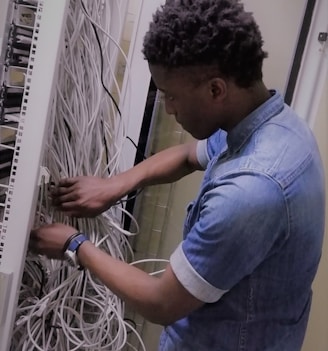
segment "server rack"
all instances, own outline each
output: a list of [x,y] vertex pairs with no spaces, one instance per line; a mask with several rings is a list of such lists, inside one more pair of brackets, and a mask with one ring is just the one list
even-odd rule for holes
[[[3,38],[3,51],[1,70],[1,85],[2,97],[0,153],[2,165],[5,158],[7,167],[3,172],[0,182],[1,193],[0,246],[0,349],[4,351],[9,349],[20,285],[27,249],[29,234],[28,230],[32,226],[35,210],[43,146],[45,142],[44,138],[55,80],[62,39],[68,0],[48,1],[41,0],[37,3],[32,1],[20,2],[8,1],[7,20]],[[25,64],[13,65],[15,59],[12,49],[17,32],[25,33],[25,37],[29,37],[28,32],[32,33],[29,45],[21,45],[20,55],[26,58]],[[14,103],[17,121],[8,121],[11,115],[6,116],[7,112],[8,91],[14,93],[19,101]]]
[[[6,19],[0,31],[0,88],[0,351],[7,351],[10,347],[20,289],[28,245],[29,231],[34,222],[41,178],[49,174],[41,167],[46,134],[57,76],[59,59],[64,43],[64,31],[70,0],[4,0],[1,4],[1,10]],[[142,39],[152,15],[162,0],[155,0],[147,4],[140,0],[140,11],[132,34],[128,65],[130,69],[129,76],[125,75],[123,81],[122,114],[129,114],[133,105],[133,118],[126,122],[129,136],[137,141],[141,127],[150,79],[148,66],[141,53]],[[122,169],[133,166],[136,152],[128,140],[124,147],[122,161]],[[18,44],[17,36],[21,36]]]

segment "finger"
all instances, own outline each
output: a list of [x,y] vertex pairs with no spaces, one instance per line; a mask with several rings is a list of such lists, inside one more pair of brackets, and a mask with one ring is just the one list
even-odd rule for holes
[[55,206],[59,206],[69,204],[69,206],[77,206],[77,204],[76,202],[79,198],[77,194],[72,192],[73,193],[70,193],[58,196],[54,196],[52,197],[52,201]]
[[51,181],[48,185],[48,189],[51,193],[56,187],[56,185],[54,181]]
[[77,209],[79,208],[78,204],[74,201],[70,201],[72,202],[64,202],[60,203],[56,206],[58,210],[59,210],[68,214],[74,215],[78,213],[78,211]]
[[53,196],[58,196],[62,195],[67,194],[73,191],[73,189],[72,187],[56,186],[58,187],[53,187],[51,190],[52,197]]
[[40,241],[40,227],[35,227],[31,229],[30,234],[30,238],[29,236],[30,241],[37,242],[39,239]]
[[94,218],[97,214],[94,213],[89,210],[84,209],[77,206],[76,203],[70,204],[65,204],[56,207],[56,209],[62,212],[66,215],[70,217],[81,218]]
[[79,177],[72,177],[70,178],[61,178],[59,181],[58,186],[63,187],[69,187],[75,184],[79,179]]
[[34,253],[36,253],[35,250],[36,244],[36,240],[32,238],[29,240],[28,246],[28,250]]
[[28,245],[28,250],[35,254],[39,254],[40,252],[38,243],[40,243],[35,235],[36,234],[31,233],[30,239]]
[[53,196],[57,196],[63,194],[69,193],[69,192],[73,191],[73,186],[77,183],[78,177],[75,177],[71,178],[64,178],[60,179],[56,187],[52,183],[52,185],[50,189]]

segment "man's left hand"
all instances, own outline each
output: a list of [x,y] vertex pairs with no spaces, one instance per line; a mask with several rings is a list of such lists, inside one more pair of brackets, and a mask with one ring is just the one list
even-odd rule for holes
[[33,252],[37,254],[45,255],[49,258],[58,259],[64,259],[64,254],[63,249],[65,244],[70,237],[77,232],[76,228],[60,223],[52,223],[54,224],[45,225],[38,228],[32,230],[30,236],[29,249]]

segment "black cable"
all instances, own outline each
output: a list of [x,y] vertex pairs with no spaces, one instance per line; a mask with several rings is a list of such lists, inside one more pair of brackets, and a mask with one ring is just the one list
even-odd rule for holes
[[[120,117],[122,117],[122,115],[119,107],[118,104],[113,96],[109,91],[104,82],[104,67],[103,52],[98,32],[96,26],[90,20],[90,23],[92,27],[95,34],[96,39],[100,53],[100,75],[101,83],[105,91],[108,95],[113,103]],[[132,192],[130,196],[129,194],[127,200],[121,200],[116,203],[118,204],[122,204],[131,200],[135,199],[143,190],[144,189],[139,189],[138,191]],[[139,148],[133,140],[128,136],[125,137],[133,144],[133,145],[136,149],[138,155],[142,157],[143,161],[146,158],[144,154]],[[83,0],[81,0],[81,2],[82,8],[86,15],[90,17],[90,16],[87,11],[84,3]]]
[[144,161],[146,158],[144,154],[139,148],[133,140],[128,136],[125,137],[133,144],[133,145],[136,149],[136,150],[139,155],[140,156],[141,156]]
[[[104,67],[103,52],[98,32],[96,26],[90,20],[90,23],[92,27],[95,34],[96,39],[100,53],[100,77],[103,88],[110,98],[114,105],[120,117],[122,117],[122,114],[118,105],[118,104],[115,99],[106,86],[104,82]],[[138,147],[134,141],[128,136],[126,138],[133,144],[137,151],[139,155],[142,155],[143,159],[147,159],[146,158],[144,154]],[[81,3],[83,10],[87,16],[91,17],[90,16],[87,11],[85,6],[83,0],[81,0]]]
[[[100,66],[101,72],[100,76],[101,82],[101,83],[105,91],[111,99],[120,117],[122,117],[122,115],[119,107],[115,99],[106,86],[104,82],[104,77],[103,79],[104,72],[104,68],[103,51],[102,51],[100,39],[95,25],[90,20],[90,23],[92,27],[95,34],[96,39],[100,53],[100,60],[101,68]],[[90,16],[87,11],[85,6],[83,0],[81,0],[81,3],[83,10],[88,17],[90,17]]]
[[[124,321],[129,324],[135,329],[137,328],[137,325],[135,321],[129,318],[124,318]],[[133,331],[131,330],[126,332],[128,333],[126,334],[129,334]]]

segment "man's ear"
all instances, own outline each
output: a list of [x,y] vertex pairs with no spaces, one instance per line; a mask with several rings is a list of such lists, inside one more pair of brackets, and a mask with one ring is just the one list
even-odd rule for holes
[[221,100],[225,98],[227,94],[227,85],[225,81],[221,78],[212,78],[209,83],[209,87],[211,96],[213,99]]

